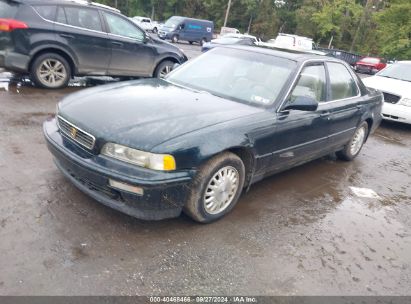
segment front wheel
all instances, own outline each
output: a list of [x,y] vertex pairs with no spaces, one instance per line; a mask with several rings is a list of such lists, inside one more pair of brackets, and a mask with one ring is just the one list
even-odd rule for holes
[[356,130],[354,134],[349,143],[345,146],[343,150],[337,152],[337,157],[342,160],[349,161],[351,161],[358,156],[367,138],[368,134],[368,124],[367,122],[363,122]]
[[179,37],[177,35],[173,35],[171,39],[171,40],[173,43],[177,43],[179,41]]
[[197,222],[204,223],[209,223],[217,220],[223,217],[232,210],[238,201],[243,189],[245,177],[245,168],[241,159],[236,155],[232,153],[226,152],[215,157],[202,166],[193,181],[191,186],[189,199],[184,208],[184,212]]
[[169,73],[172,71],[175,64],[174,62],[166,60],[166,61],[161,62],[157,67],[154,73],[154,77],[159,78],[163,78]]

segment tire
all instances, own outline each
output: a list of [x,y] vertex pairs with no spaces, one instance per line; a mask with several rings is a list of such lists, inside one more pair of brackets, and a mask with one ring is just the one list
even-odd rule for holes
[[39,56],[34,60],[30,70],[30,78],[37,86],[48,89],[59,89],[67,87],[71,77],[71,68],[66,59],[58,54],[52,53],[46,53]]
[[364,144],[368,136],[368,131],[369,127],[367,122],[363,122],[356,130],[354,134],[349,143],[345,146],[343,150],[339,151],[336,153],[338,158],[345,161],[351,161],[358,156],[361,151]]
[[174,35],[171,37],[171,41],[174,43],[178,43],[179,39],[180,38],[176,35]]
[[200,45],[202,46],[208,41],[206,40],[208,39],[204,38],[200,41]]
[[167,60],[161,62],[156,68],[154,72],[154,77],[157,78],[163,78],[169,73],[172,71],[175,64],[175,62]]
[[[202,166],[191,184],[189,198],[184,208],[184,212],[194,220],[200,223],[210,223],[219,220],[231,211],[237,203],[242,192],[245,178],[245,168],[241,159],[237,155],[227,152],[214,157]],[[215,187],[219,187],[216,183],[220,180],[227,183],[221,185],[222,188],[213,190],[218,191],[215,196],[208,193]],[[213,201],[213,196],[217,200]],[[222,203],[220,205],[216,202]],[[222,172],[222,175],[218,174]]]

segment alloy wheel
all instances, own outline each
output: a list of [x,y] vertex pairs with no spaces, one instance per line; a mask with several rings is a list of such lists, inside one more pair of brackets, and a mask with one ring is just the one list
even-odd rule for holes
[[53,88],[54,87],[58,87],[64,84],[68,77],[66,69],[63,63],[56,59],[46,59],[41,62],[37,69],[37,74],[38,78],[45,86]]

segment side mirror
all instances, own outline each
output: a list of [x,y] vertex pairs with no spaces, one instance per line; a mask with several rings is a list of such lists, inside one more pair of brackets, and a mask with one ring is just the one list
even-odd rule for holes
[[145,32],[144,31],[144,36],[143,41],[144,43],[148,43],[150,39],[149,35]]
[[282,109],[285,110],[291,110],[310,111],[316,111],[318,108],[318,102],[313,98],[305,96],[298,96],[294,101],[294,102],[287,104],[285,108]]

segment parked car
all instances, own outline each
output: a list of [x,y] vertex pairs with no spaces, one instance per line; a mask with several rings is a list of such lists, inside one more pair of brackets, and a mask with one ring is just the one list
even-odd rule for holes
[[365,86],[372,88],[377,89],[383,92],[385,102],[382,109],[383,119],[406,123],[411,124],[411,61],[398,61],[380,72],[374,76],[363,79]]
[[152,21],[150,18],[137,16],[130,19],[146,31],[156,33],[158,32],[158,24],[153,22]]
[[220,36],[224,36],[228,34],[241,34],[239,30],[235,28],[226,27],[222,27],[220,31]]
[[158,35],[161,39],[168,39],[175,43],[179,41],[187,41],[191,44],[198,42],[202,45],[207,42],[211,41],[213,37],[214,29],[214,24],[212,21],[196,19],[188,18],[186,17],[174,16],[169,19],[166,22],[159,30]]
[[116,10],[100,5],[77,1],[51,0],[0,0],[0,66],[9,70],[30,75],[31,79],[40,87],[55,89],[67,86],[71,77],[92,75],[155,77],[163,75],[173,67],[175,63],[183,63],[188,59],[181,50],[170,44],[157,39],[150,38],[144,31]]
[[382,94],[376,90],[368,90],[345,62],[328,57],[276,51],[270,49],[242,46],[216,48],[177,68],[164,79],[149,79],[102,86],[84,90],[67,97],[59,103],[57,117],[44,123],[44,134],[57,166],[69,180],[81,190],[105,205],[142,219],[155,220],[179,216],[182,210],[198,222],[207,223],[219,219],[233,209],[244,189],[270,175],[337,151],[341,159],[352,160],[359,154],[370,133],[377,128],[381,120]]
[[211,42],[207,42],[203,44],[202,48],[202,52],[206,52],[215,47],[223,45],[250,45],[248,46],[258,45],[258,41],[256,37],[255,36],[238,34],[226,34],[226,35],[220,38],[211,40]]
[[383,69],[387,66],[387,64],[385,60],[381,58],[371,57],[365,57],[356,63],[355,67],[354,67],[357,72],[362,73],[375,74]]
[[313,40],[310,38],[300,36],[296,35],[286,34],[281,33],[274,39],[273,44],[273,46],[277,48],[289,49],[296,50],[313,50]]

